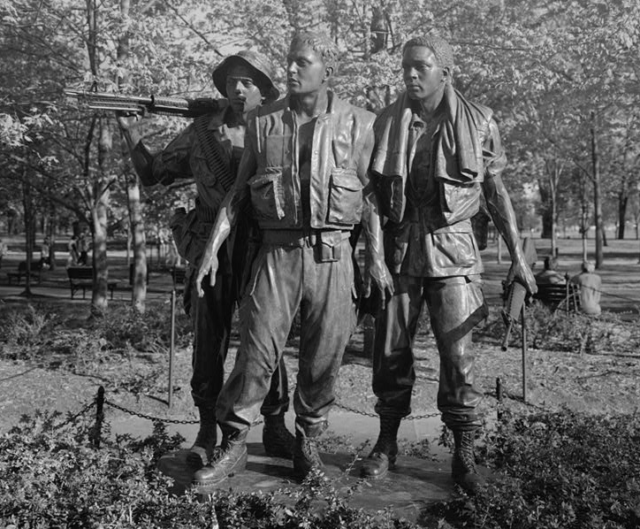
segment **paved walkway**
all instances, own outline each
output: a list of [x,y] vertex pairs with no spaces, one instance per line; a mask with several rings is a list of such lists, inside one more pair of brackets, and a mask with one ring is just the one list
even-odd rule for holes
[[[329,429],[325,435],[340,438],[340,449],[337,453],[321,450],[321,456],[327,468],[326,474],[335,490],[346,495],[348,491],[354,490],[349,502],[349,506],[374,512],[387,508],[397,517],[406,519],[414,523],[420,520],[425,507],[439,501],[445,501],[455,495],[455,488],[450,476],[450,456],[448,451],[436,445],[440,429],[440,418],[402,421],[398,437],[404,444],[427,440],[431,449],[429,458],[419,458],[400,455],[395,466],[383,480],[360,481],[359,468],[359,458],[366,457],[375,441],[378,430],[378,422],[376,418],[336,409],[331,412]],[[283,489],[295,488],[299,486],[293,476],[291,461],[266,456],[261,441],[262,425],[251,428],[248,439],[249,458],[246,470],[224,481],[218,488],[247,492],[279,492]],[[191,485],[194,471],[185,460],[189,447],[197,432],[197,424],[169,424],[167,429],[169,434],[179,433],[188,440],[179,451],[162,456],[158,469],[175,480],[170,492],[181,494]],[[123,417],[110,421],[112,435],[122,433],[143,436],[151,434],[152,426],[150,421],[134,417]],[[293,432],[294,414],[290,410],[285,419],[288,427]],[[198,490],[202,499],[206,499],[213,490]],[[488,471],[480,469],[486,475]]]

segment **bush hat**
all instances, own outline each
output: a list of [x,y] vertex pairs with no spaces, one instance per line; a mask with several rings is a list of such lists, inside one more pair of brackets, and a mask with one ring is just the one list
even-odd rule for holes
[[252,68],[256,71],[261,82],[257,84],[268,88],[263,95],[267,101],[274,101],[278,99],[280,95],[272,80],[273,72],[273,66],[267,57],[255,51],[247,50],[242,50],[237,53],[227,56],[221,63],[216,66],[212,73],[213,82],[217,90],[225,97],[227,97],[226,84],[226,80],[229,68],[234,64],[243,64]]

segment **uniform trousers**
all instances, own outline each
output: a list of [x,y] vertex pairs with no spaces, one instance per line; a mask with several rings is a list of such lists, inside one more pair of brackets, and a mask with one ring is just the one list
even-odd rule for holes
[[472,343],[472,329],[487,316],[479,276],[460,276],[436,278],[423,278],[404,275],[394,275],[395,292],[382,311],[377,315],[375,329],[374,352],[373,390],[378,399],[374,410],[381,416],[401,418],[411,414],[411,396],[416,377],[414,363],[413,346],[421,311],[425,303],[429,311],[431,325],[436,341],[440,360],[439,381],[437,404],[444,423],[452,429],[464,430],[475,429],[482,424],[475,410],[483,395],[474,387]]
[[[196,292],[195,275],[196,269],[192,269],[185,287],[189,293],[194,332],[191,387],[194,402],[197,407],[215,408],[224,381],[224,366],[227,356],[230,340],[232,320],[238,295],[237,274],[231,275],[226,245],[223,245],[218,254],[219,266],[214,287],[210,286],[210,275],[206,276],[201,284],[205,294],[201,299]],[[288,382],[284,361],[275,370],[262,401],[261,414],[267,416],[279,415],[286,412],[289,406]]]
[[231,438],[243,438],[257,418],[259,407],[269,388],[271,376],[280,362],[296,313],[300,313],[300,336],[299,369],[294,397],[294,409],[296,413],[296,429],[309,437],[317,437],[327,428],[329,411],[335,401],[334,388],[344,351],[355,324],[354,275],[348,234],[335,240],[335,259],[322,261],[326,257],[319,257],[315,241],[304,237],[285,244],[270,244],[266,236],[254,263],[251,278],[240,305],[241,341],[235,365],[218,399],[217,415],[222,431]]

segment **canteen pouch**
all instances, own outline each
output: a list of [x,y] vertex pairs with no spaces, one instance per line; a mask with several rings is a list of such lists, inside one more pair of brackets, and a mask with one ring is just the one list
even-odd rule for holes
[[340,260],[341,256],[341,243],[343,239],[343,233],[338,231],[339,232],[318,232],[316,236],[316,240],[314,245],[315,257],[316,262],[335,262]]

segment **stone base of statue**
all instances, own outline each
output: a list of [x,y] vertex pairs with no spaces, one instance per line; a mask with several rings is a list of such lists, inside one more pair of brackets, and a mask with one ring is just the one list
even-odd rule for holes
[[[344,453],[331,454],[320,453],[326,468],[325,474],[337,491],[352,491],[349,505],[354,508],[361,508],[370,513],[389,508],[394,516],[414,522],[419,519],[421,511],[431,503],[450,499],[455,493],[455,487],[450,475],[450,458],[435,460],[398,456],[396,466],[381,480],[360,480],[359,463],[352,454]],[[267,456],[261,443],[248,443],[249,458],[246,469],[222,482],[216,489],[252,492],[261,491],[266,493],[300,486],[293,476],[292,461]],[[183,449],[165,455],[159,460],[158,467],[161,472],[175,480],[170,492],[180,494],[192,486],[194,470],[185,460],[189,449]],[[212,491],[195,489],[203,501],[208,498]],[[480,472],[487,477],[487,469],[479,468]]]

